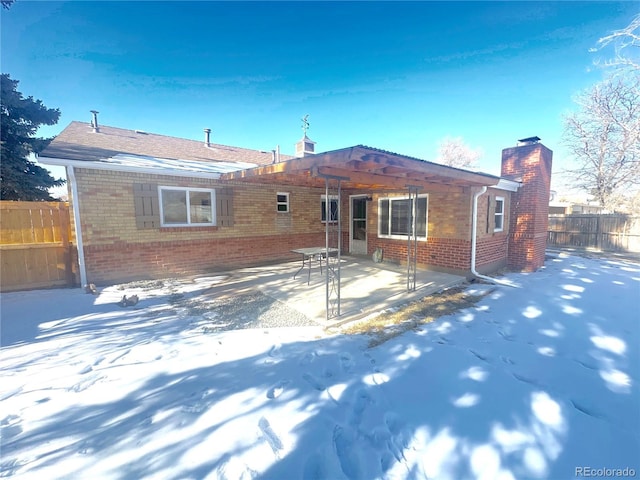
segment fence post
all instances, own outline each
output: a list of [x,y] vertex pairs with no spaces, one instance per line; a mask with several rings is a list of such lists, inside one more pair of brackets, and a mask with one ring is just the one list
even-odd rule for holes
[[68,286],[73,286],[75,282],[71,250],[71,244],[70,240],[71,236],[71,230],[69,213],[69,203],[65,202],[58,205],[58,207],[60,218],[60,224],[61,242],[64,250],[65,275]]

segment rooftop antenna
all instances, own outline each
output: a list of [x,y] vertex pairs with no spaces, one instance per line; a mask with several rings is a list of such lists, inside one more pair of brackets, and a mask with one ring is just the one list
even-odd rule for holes
[[308,119],[309,115],[308,114],[301,118],[302,122],[303,137],[295,144],[296,150],[295,157],[302,157],[306,155],[313,154],[315,153],[315,148],[314,146],[316,142],[313,141],[307,137],[307,132],[309,128],[309,123]]

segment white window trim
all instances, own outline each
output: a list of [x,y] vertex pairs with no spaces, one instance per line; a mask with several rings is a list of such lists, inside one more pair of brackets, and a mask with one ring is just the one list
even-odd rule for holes
[[[327,198],[325,194],[324,194],[322,195],[321,196],[321,207],[322,207],[324,202],[326,205],[326,198]],[[338,196],[334,195],[330,195],[329,198],[330,201],[336,200],[336,204],[338,200]],[[339,222],[336,220],[338,219],[329,221],[330,224],[334,224]],[[327,220],[322,220],[322,213],[321,215],[321,223],[325,224],[326,222],[327,224]],[[326,212],[326,206],[323,207],[325,208],[322,208],[322,212]],[[338,206],[338,214],[339,212],[339,204]]]
[[[176,227],[191,227],[216,226],[216,204],[215,189],[196,188],[173,186],[158,186],[158,194],[160,214],[160,223],[161,227],[169,228]],[[177,190],[186,192],[186,199],[187,217],[188,223],[165,223],[164,218],[164,208],[162,198],[162,194],[163,190]],[[210,193],[211,201],[212,222],[202,223],[191,223],[190,213],[189,196],[189,192],[206,192]]]
[[[277,192],[276,195],[276,212],[281,214],[290,213],[290,193],[288,192]],[[287,199],[284,202],[278,201],[278,196],[283,196]],[[277,206],[284,205],[286,206],[286,210],[279,210]]]
[[[397,200],[408,200],[410,196],[398,196],[396,197],[382,197],[378,199],[377,232],[379,238],[391,239],[395,239],[407,241],[407,235],[400,235],[390,234],[392,235],[381,234],[381,226],[382,215],[380,214],[381,208],[381,204],[383,200],[389,200],[391,206],[391,202]],[[428,194],[420,194],[417,198],[427,198],[427,206],[425,214],[426,215],[425,222],[426,227],[425,232],[425,236],[416,236],[417,241],[427,241],[428,235],[428,217],[429,203]],[[389,221],[391,221],[391,215],[389,215]]]
[[[494,207],[494,232],[500,232],[504,231],[505,208],[505,197],[499,196],[495,196],[496,204],[500,201],[502,202],[502,211],[501,213],[497,213]],[[499,228],[496,227],[496,219],[497,217],[501,217],[501,227]]]

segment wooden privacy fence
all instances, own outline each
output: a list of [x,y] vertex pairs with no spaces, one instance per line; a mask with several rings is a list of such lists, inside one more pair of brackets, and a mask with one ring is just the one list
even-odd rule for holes
[[0,292],[39,288],[73,285],[75,281],[72,250],[70,241],[71,237],[69,209],[68,203],[56,202],[24,202],[0,201],[0,251],[1,259],[0,282]]
[[640,252],[640,217],[635,217],[619,214],[581,214],[559,215],[549,215],[548,238],[548,246],[590,248],[606,251],[631,252]]

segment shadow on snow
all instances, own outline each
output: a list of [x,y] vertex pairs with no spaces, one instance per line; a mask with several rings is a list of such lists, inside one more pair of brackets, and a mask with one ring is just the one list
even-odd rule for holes
[[[640,363],[637,312],[627,311],[630,296],[638,295],[640,270],[632,264],[558,257],[550,258],[545,269],[530,276],[527,289],[500,288],[475,307],[442,319],[369,350],[363,337],[328,337],[307,342],[279,343],[248,357],[219,362],[242,337],[237,333],[203,335],[202,327],[162,308],[164,299],[158,299],[156,314],[141,316],[142,310],[118,311],[107,305],[95,315],[64,320],[45,317],[45,328],[21,338],[10,333],[6,344],[16,348],[34,342],[54,341],[73,352],[74,343],[95,342],[95,361],[90,373],[170,359],[171,370],[140,377],[125,394],[110,401],[79,402],[41,422],[33,429],[22,431],[19,412],[6,412],[2,425],[3,475],[20,472],[23,467],[51,468],[73,456],[85,457],[98,466],[105,461],[116,478],[162,477],[167,478],[348,478],[570,478],[579,466],[638,467],[638,367]],[[195,368],[181,362],[181,349],[187,349],[189,338],[207,343],[210,360]],[[109,387],[109,377],[95,376],[92,383],[67,386],[66,393]],[[49,390],[32,393],[37,402],[48,402]],[[173,350],[176,335],[188,338],[182,347]],[[28,369],[29,363],[16,360],[13,369]],[[70,477],[88,473],[80,470],[63,472]],[[46,351],[37,361],[47,361]]]

